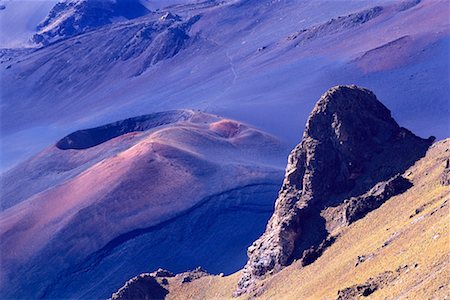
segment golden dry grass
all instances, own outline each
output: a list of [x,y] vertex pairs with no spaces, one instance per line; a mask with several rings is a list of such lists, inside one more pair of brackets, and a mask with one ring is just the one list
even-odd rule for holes
[[[263,299],[336,299],[338,290],[360,283],[385,271],[395,271],[398,267],[408,265],[397,278],[386,286],[376,291],[365,299],[448,299],[450,293],[449,278],[450,280],[449,260],[450,186],[443,186],[438,182],[444,168],[444,161],[450,157],[450,138],[433,145],[425,157],[403,174],[415,184],[408,191],[389,200],[378,209],[370,213],[364,218],[341,230],[339,238],[316,262],[302,269],[296,262],[262,283],[264,291],[259,297]],[[167,299],[229,299],[240,276],[239,272],[226,277],[210,276],[199,279],[187,284],[182,284],[174,279],[169,282],[170,292]],[[373,258],[355,266],[357,256],[373,254]],[[381,247],[388,239],[393,239],[387,246]],[[422,212],[414,213],[417,208],[422,208]],[[237,299],[245,299],[249,297],[245,295]]]

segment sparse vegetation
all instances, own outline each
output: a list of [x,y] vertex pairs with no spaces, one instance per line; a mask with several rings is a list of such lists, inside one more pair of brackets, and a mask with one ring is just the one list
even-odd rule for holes
[[[339,238],[313,264],[300,268],[300,262],[295,262],[274,276],[260,283],[259,295],[258,299],[337,299],[339,290],[366,283],[372,279],[380,278],[380,274],[395,274],[391,279],[380,285],[368,295],[366,299],[446,299],[450,293],[448,280],[450,273],[448,268],[450,215],[449,210],[450,188],[440,184],[439,179],[444,167],[444,161],[449,157],[450,139],[433,144],[425,156],[403,174],[414,184],[406,193],[393,197],[376,210],[346,228],[341,229]],[[168,299],[230,299],[240,276],[240,272],[225,277],[207,276],[183,285],[179,285],[169,279],[169,290]],[[375,253],[371,258],[355,266],[355,261],[360,255]],[[381,246],[394,235],[396,236],[387,246]],[[248,299],[254,295],[245,295],[237,299]],[[420,212],[412,218],[409,217],[419,208]]]

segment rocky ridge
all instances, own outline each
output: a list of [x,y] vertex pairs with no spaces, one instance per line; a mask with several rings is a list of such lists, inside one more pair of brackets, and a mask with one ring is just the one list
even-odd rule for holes
[[163,299],[169,293],[167,286],[169,285],[168,278],[174,278],[178,284],[184,284],[203,277],[212,275],[200,267],[193,270],[185,272],[175,275],[171,272],[160,268],[152,273],[143,273],[127,281],[117,292],[113,293],[109,300],[122,300],[145,299]]
[[295,46],[298,47],[302,46],[316,39],[340,33],[351,28],[356,28],[381,16],[387,10],[391,10],[401,12],[412,8],[421,3],[421,0],[410,0],[406,1],[400,2],[391,6],[376,6],[343,16],[333,18],[328,21],[308,28],[302,29],[291,34],[285,39],[288,41],[295,41]]
[[[331,207],[341,207],[341,212],[345,211],[346,223],[350,223],[379,206],[393,194],[404,191],[408,186],[407,180],[399,177],[389,180],[393,176],[404,171],[424,155],[434,138],[421,139],[406,129],[399,126],[391,116],[390,112],[376,97],[371,91],[355,86],[338,86],[330,89],[318,101],[308,119],[302,141],[290,154],[284,181],[275,206],[275,211],[267,226],[265,233],[248,248],[249,259],[243,271],[235,296],[254,290],[256,281],[281,270],[294,260],[308,255],[308,251],[319,249],[319,255],[330,236],[330,220],[322,216],[324,210]],[[382,181],[386,182],[375,186]]]
[[379,6],[375,6],[375,7],[345,16],[341,16],[335,19],[334,18],[322,24],[314,26],[310,28],[304,29],[294,33],[287,37],[287,40],[298,40],[297,45],[301,45],[309,41],[320,37],[337,33],[346,29],[354,27],[359,26],[379,16],[383,10],[383,7]]
[[399,174],[388,180],[378,183],[366,193],[359,196],[344,200],[343,203],[335,207],[326,208],[321,215],[326,219],[327,227],[327,231],[331,232],[340,227],[348,225],[364,217],[367,213],[380,206],[391,197],[402,193],[412,186],[411,182],[407,179]]
[[445,161],[445,166],[440,179],[440,183],[445,186],[449,186],[450,184],[450,158]]
[[52,9],[49,14],[37,27],[37,32],[32,38],[32,42],[45,46],[53,42],[83,33],[108,24],[112,23],[114,19],[132,19],[143,16],[151,12],[137,0],[67,0],[58,2]]

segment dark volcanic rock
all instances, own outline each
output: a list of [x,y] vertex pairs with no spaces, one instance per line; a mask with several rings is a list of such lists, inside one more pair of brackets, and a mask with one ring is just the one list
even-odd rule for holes
[[443,172],[441,176],[440,183],[445,186],[446,186],[450,185],[450,159],[447,159],[445,163],[444,169]]
[[191,282],[202,277],[211,275],[201,267],[197,267],[196,269],[175,275],[171,272],[160,268],[154,272],[150,273],[145,273],[135,277],[126,282],[124,286],[114,293],[109,300],[132,300],[143,299],[147,300],[154,299],[164,299],[168,292],[168,290],[162,286],[170,284],[167,278],[174,277],[182,284]]
[[142,274],[135,277],[126,282],[126,284],[110,297],[111,300],[128,300],[143,299],[147,300],[154,299],[164,299],[168,292],[155,278],[152,274]]
[[387,271],[383,272],[372,278],[370,278],[365,282],[361,284],[357,284],[343,289],[338,291],[338,294],[336,300],[352,300],[361,299],[361,297],[366,297],[372,294],[376,291],[381,289],[386,286],[393,283],[397,279],[405,272],[408,272],[413,266],[415,269],[418,265],[417,263],[412,266],[404,265],[399,267],[394,271]]
[[171,272],[167,270],[165,270],[161,268],[159,268],[159,269],[152,273],[150,274],[153,275],[155,277],[174,277],[175,275]]
[[57,3],[52,9],[46,19],[39,24],[37,28],[38,32],[32,37],[32,41],[38,44],[46,45],[52,42],[80,34],[99,27],[112,23],[114,18],[119,18],[132,19],[143,16],[151,12],[137,0],[65,0]]
[[413,185],[411,183],[408,179],[398,175],[386,181],[379,183],[366,193],[357,197],[353,197],[347,200],[340,206],[344,223],[345,224],[350,224],[357,220],[362,218],[369,212],[379,207],[390,198],[404,192]]
[[343,201],[343,203],[335,207],[330,207],[322,211],[321,215],[326,221],[328,231],[331,232],[337,228],[350,224],[364,217],[367,213],[379,207],[386,201],[392,197],[404,192],[412,186],[412,183],[407,179],[398,174],[387,181],[382,181],[377,184],[367,192],[359,196],[350,198]]
[[206,276],[210,275],[207,271],[200,267],[197,267],[196,269],[179,274],[175,277],[180,278],[181,278],[181,283],[187,283],[200,278]]
[[[319,249],[321,244],[329,235],[325,218],[321,217],[321,212],[328,207],[340,205],[347,199],[367,193],[376,183],[387,180],[398,173],[402,173],[423,155],[434,140],[421,139],[406,129],[399,126],[391,116],[390,112],[376,97],[371,91],[354,86],[337,86],[329,90],[320,98],[309,117],[301,143],[293,149],[289,157],[284,182],[275,205],[275,211],[267,226],[265,233],[248,248],[249,259],[245,267],[235,296],[254,289],[255,281],[281,269],[296,259],[308,254],[311,249]],[[378,187],[365,197],[352,200],[352,205],[347,207],[349,220],[355,220],[375,208],[395,191],[391,191],[391,183],[402,190],[407,184],[398,178],[383,187]]]
[[304,266],[308,265],[312,263],[318,258],[320,257],[324,250],[333,244],[337,237],[331,236],[327,238],[318,246],[312,246],[308,249],[304,250],[300,261],[302,266]]

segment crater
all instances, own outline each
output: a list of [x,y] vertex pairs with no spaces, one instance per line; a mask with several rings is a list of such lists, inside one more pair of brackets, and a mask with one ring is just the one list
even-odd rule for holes
[[210,125],[210,129],[215,132],[222,137],[226,138],[230,138],[235,136],[239,133],[241,128],[241,124],[231,120],[221,120],[216,122],[215,122]]
[[156,113],[130,118],[94,128],[79,130],[67,135],[56,143],[56,148],[63,150],[74,149],[79,150],[91,148],[117,137],[132,132],[140,132],[149,130],[157,127],[174,123],[190,120],[194,113],[188,110],[175,110],[171,111],[159,112]]

